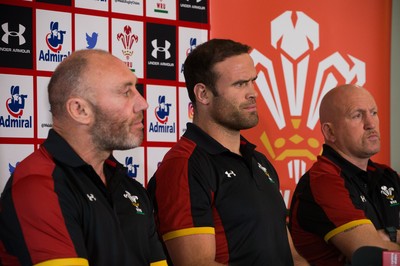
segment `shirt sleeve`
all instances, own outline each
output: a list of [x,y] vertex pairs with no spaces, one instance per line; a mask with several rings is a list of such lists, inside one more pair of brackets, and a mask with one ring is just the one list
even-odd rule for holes
[[344,179],[336,171],[326,169],[326,171],[310,171],[310,192],[315,204],[310,206],[309,210],[303,210],[309,215],[302,215],[303,223],[306,223],[309,230],[316,233],[327,240],[338,233],[360,224],[371,223],[371,221],[366,217],[364,212],[360,209],[356,208],[348,189],[346,187]]
[[[70,234],[67,229],[66,222],[59,203],[59,197],[54,191],[54,180],[51,176],[37,175],[30,175],[19,179],[3,194],[2,201],[4,208],[1,215],[3,220],[2,225],[12,232],[9,236],[13,234],[19,239],[23,239],[24,242],[18,242],[14,248],[15,256],[25,259],[24,264],[35,264],[56,259],[63,258],[58,261],[59,265],[63,265],[64,260],[71,262],[75,260],[74,265],[87,265],[86,254],[84,250],[78,255]],[[14,174],[19,175],[18,168]],[[11,243],[16,241],[7,241],[7,243]]]
[[155,199],[157,206],[156,218],[159,225],[159,231],[162,236],[164,241],[173,238],[185,235],[208,233],[214,234],[214,226],[212,210],[213,195],[212,184],[208,181],[212,175],[212,168],[204,158],[194,155],[189,158],[179,157],[166,158],[160,166],[155,174]]

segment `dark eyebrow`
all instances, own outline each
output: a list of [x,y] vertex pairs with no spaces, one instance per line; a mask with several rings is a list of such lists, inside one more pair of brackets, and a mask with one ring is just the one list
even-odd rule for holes
[[242,83],[247,83],[251,81],[255,81],[256,80],[258,76],[254,76],[256,77],[245,80],[239,80],[233,83],[232,85],[236,85]]

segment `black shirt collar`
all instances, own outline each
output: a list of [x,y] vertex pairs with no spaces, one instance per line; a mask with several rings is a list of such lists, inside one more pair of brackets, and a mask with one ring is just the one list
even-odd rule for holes
[[77,167],[87,165],[82,159],[72,148],[66,141],[66,140],[59,135],[54,129],[50,129],[47,138],[43,144],[47,151],[52,155],[54,159],[66,165],[73,167]]
[[365,171],[356,166],[344,158],[331,147],[327,144],[323,144],[323,151],[322,155],[328,158],[329,159],[337,165],[339,165],[346,176],[359,176],[361,177],[370,179],[372,175],[377,176],[379,176],[381,170],[375,165],[373,161],[369,159],[368,162],[367,171]]
[[[187,123],[187,130],[183,136],[196,142],[197,145],[201,147],[205,150],[210,154],[218,154],[226,152],[230,152],[230,151],[196,125],[192,123]],[[242,136],[240,136],[240,150],[244,157],[248,154],[252,154],[256,146],[248,141]]]

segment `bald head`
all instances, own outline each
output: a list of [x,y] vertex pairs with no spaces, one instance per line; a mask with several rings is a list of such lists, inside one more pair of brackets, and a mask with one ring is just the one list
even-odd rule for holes
[[368,160],[372,156],[380,151],[380,139],[378,110],[374,98],[366,89],[356,85],[341,85],[328,92],[321,101],[320,110],[320,116],[321,130],[324,137],[325,143],[337,151],[341,156],[362,169],[366,169]]
[[[110,60],[118,60],[117,58],[106,51],[94,49],[92,50],[83,50],[75,51],[58,65],[51,78],[48,87],[48,91],[49,101],[51,108],[52,115],[57,118],[65,116],[65,106],[66,102],[71,95],[82,96],[88,96],[90,92],[88,89],[87,84],[91,84],[89,78],[94,78],[99,79],[101,76],[96,75],[93,68],[100,68],[105,67],[99,63],[106,62],[110,62]],[[90,76],[86,74],[90,72]]]
[[345,84],[334,88],[327,93],[322,99],[319,111],[320,121],[321,124],[328,122],[334,122],[338,118],[343,117],[347,109],[354,105],[359,99],[364,98],[368,98],[372,101],[375,102],[370,92],[363,88],[357,85],[349,84]]

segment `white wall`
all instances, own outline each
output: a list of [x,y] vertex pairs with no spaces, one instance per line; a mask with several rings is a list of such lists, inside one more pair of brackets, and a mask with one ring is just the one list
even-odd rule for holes
[[392,0],[392,31],[391,54],[391,99],[390,103],[391,107],[391,116],[390,120],[391,126],[391,133],[390,131],[391,139],[390,141],[391,145],[390,151],[391,149],[391,167],[395,169],[400,174],[400,0]]

